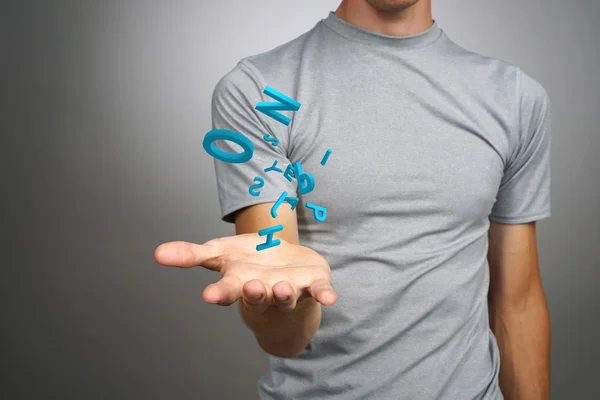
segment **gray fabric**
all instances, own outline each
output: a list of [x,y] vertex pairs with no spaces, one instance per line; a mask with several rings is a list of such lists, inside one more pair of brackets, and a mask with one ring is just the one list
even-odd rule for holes
[[[498,386],[499,352],[488,322],[487,295],[489,279],[487,258],[489,219],[510,224],[524,223],[550,217],[550,122],[548,94],[540,84],[516,66],[469,51],[452,42],[435,21],[430,30],[407,38],[390,37],[359,29],[331,13],[307,33],[268,52],[245,58],[217,84],[213,97],[213,127],[244,133],[256,145],[253,159],[243,165],[214,161],[223,221],[232,222],[231,212],[250,205],[276,201],[283,192],[296,193],[296,181],[289,182],[281,173],[263,171],[277,160],[279,169],[298,161],[315,179],[315,190],[301,197],[297,209],[301,244],[315,249],[329,261],[338,300],[334,306],[323,309],[322,325],[303,354],[295,359],[270,358],[270,369],[258,384],[260,399],[391,399],[503,399]],[[293,120],[288,127],[255,110],[256,102],[274,100],[261,92],[268,85],[303,104],[296,113],[282,111]],[[328,208],[325,222],[316,222],[306,202]],[[257,175],[266,180],[259,197],[252,197],[247,190]],[[281,141],[276,148],[262,139],[266,132]],[[328,148],[333,151],[325,167],[319,163]],[[232,152],[238,148],[224,141],[218,147]]]

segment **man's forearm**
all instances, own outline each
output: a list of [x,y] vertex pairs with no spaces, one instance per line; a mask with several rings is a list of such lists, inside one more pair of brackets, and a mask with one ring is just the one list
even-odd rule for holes
[[509,305],[503,305],[500,301],[495,304],[493,300],[490,301],[490,323],[497,340],[501,356],[500,384],[502,392],[507,400],[549,400],[550,364],[550,345],[551,339],[549,313],[543,291],[541,287],[534,290],[529,294],[525,303],[521,306]]
[[258,313],[246,310],[241,301],[239,303],[239,311],[244,322],[252,331],[262,349],[268,353],[276,356],[290,358],[298,356],[307,345],[320,326],[321,316],[321,305],[312,298],[302,298],[293,311],[285,312],[269,308],[263,313]]

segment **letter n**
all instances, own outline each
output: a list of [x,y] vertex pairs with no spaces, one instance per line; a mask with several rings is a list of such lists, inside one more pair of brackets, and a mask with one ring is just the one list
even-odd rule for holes
[[278,112],[279,111],[296,111],[300,108],[301,104],[287,96],[268,86],[264,89],[263,93],[278,101],[276,102],[258,102],[255,108],[266,115],[287,126],[291,122],[290,118]]

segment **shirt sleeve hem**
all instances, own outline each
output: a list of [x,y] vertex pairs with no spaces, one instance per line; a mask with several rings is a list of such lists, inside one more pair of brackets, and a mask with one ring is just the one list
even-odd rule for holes
[[276,203],[280,196],[259,196],[254,201],[250,201],[224,207],[221,213],[221,221],[228,223],[235,223],[234,214],[238,211],[244,208],[260,204],[267,203]]
[[505,224],[521,224],[528,223],[536,221],[547,218],[551,216],[551,210],[546,210],[546,211],[534,214],[525,215],[519,216],[505,216],[489,215],[489,219],[492,221]]

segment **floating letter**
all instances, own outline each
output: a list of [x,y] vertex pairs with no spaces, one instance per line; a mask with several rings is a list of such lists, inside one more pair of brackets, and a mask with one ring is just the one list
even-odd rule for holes
[[277,139],[273,137],[272,139],[269,134],[265,134],[262,139],[269,143],[271,143],[274,147],[278,145],[278,143],[279,143]]
[[314,189],[315,184],[313,176],[307,172],[306,174],[302,172],[301,162],[295,162],[295,168],[296,177],[298,184],[298,188],[301,195],[309,193]]
[[279,207],[285,199],[287,195],[287,192],[283,192],[279,198],[274,204],[272,207],[270,212],[272,217],[275,218],[277,217],[277,213],[276,212]]
[[267,239],[265,243],[256,246],[257,251],[259,251],[274,247],[280,244],[280,239],[273,240],[273,233],[283,230],[283,225],[278,225],[272,227],[266,228],[258,231],[259,236],[267,236]]
[[276,159],[271,167],[264,169],[264,171],[265,173],[271,171],[275,171],[281,173],[282,171],[281,169],[277,168],[276,169],[277,161]]
[[325,154],[321,162],[321,165],[324,166],[328,160],[332,152],[332,150],[330,149],[328,149]]
[[255,108],[266,115],[287,126],[291,122],[290,118],[278,112],[279,111],[297,111],[301,105],[300,103],[284,95],[271,87],[267,86],[264,90],[263,93],[277,100],[277,102],[258,102]]
[[299,200],[298,198],[294,197],[286,197],[284,201],[289,203],[291,206],[291,210],[294,210]]
[[[310,203],[306,203],[306,207],[314,210],[313,214],[316,221],[322,222],[325,221],[326,217],[326,208],[315,205]],[[321,215],[319,215],[319,212],[321,212]]]
[[281,205],[284,201],[289,203],[291,206],[291,210],[294,210],[299,200],[298,198],[292,197],[287,197],[287,192],[283,192],[279,198],[274,204],[271,209],[271,215],[273,218],[277,218],[277,210]]
[[289,163],[284,173],[284,177],[289,181],[291,182],[293,177],[295,177],[294,170],[293,166],[290,164]]
[[255,196],[259,196],[260,192],[255,192],[256,189],[259,189],[263,187],[264,185],[264,180],[260,177],[256,176],[254,179],[255,182],[259,182],[250,186],[249,191],[250,195]]
[[[224,129],[216,129],[208,132],[204,137],[203,144],[205,151],[213,157],[222,161],[230,163],[244,163],[248,161],[253,157],[254,147],[251,141],[240,133]],[[217,148],[213,143],[218,140],[229,140],[241,146],[244,151],[239,154],[234,154],[223,151]]]

